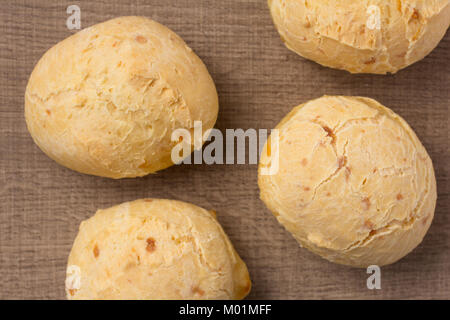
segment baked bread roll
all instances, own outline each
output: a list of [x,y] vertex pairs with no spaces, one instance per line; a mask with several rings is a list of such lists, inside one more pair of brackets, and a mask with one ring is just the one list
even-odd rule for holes
[[277,29],[287,47],[298,54],[325,66],[346,70],[352,73],[370,73],[379,74],[394,73],[422,59],[434,49],[445,34],[450,24],[450,7],[449,0],[382,0],[378,1],[358,0],[353,1],[343,0],[316,0],[312,1],[298,0],[268,0],[271,14]]
[[177,142],[170,141],[173,130],[181,128],[192,130],[196,120],[202,121],[203,131],[212,128],[216,121],[218,110],[218,98],[214,83],[202,61],[179,36],[161,24],[142,17],[121,17],[98,24],[83,30],[62,41],[47,51],[37,64],[30,77],[25,96],[25,115],[28,128],[36,144],[50,157],[65,166],[83,173],[113,178],[144,176],[172,165],[171,152]]
[[66,290],[68,299],[229,299],[242,299],[249,293],[251,284],[245,263],[241,260],[215,217],[215,213],[185,202],[170,200],[144,199],[118,205],[108,209],[100,210],[91,218],[82,222],[68,260]]
[[366,267],[370,265],[387,265],[395,262],[410,252],[421,242],[433,219],[436,200],[436,182],[432,162],[425,149],[411,128],[401,117],[372,99],[357,97],[332,97],[326,96],[295,107],[277,126],[279,135],[278,144],[279,171],[272,175],[262,175],[260,170],[276,161],[276,153],[267,154],[267,150],[274,150],[273,141],[269,140],[263,150],[259,166],[259,177],[260,197],[281,223],[298,241],[300,245],[333,262],[356,267]]

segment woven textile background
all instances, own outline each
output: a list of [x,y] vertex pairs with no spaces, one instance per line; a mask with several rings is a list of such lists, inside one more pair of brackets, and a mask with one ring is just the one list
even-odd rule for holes
[[[241,256],[248,265],[253,283],[250,299],[369,298],[450,298],[450,213],[449,177],[450,33],[426,59],[394,75],[383,76],[351,74],[326,68],[303,59],[285,48],[272,23],[265,0],[193,0],[189,1],[165,0],[80,1],[22,0],[23,1],[0,1],[0,299],[63,299],[66,261],[80,222],[89,217],[98,209],[143,197],[159,197],[183,200],[217,211],[218,218]],[[325,94],[361,95],[374,98],[403,116],[415,130],[433,159],[437,177],[439,197],[434,221],[422,244],[399,263],[382,268],[382,290],[368,290],[366,286],[367,271],[332,264],[300,248],[292,237],[281,227],[259,199],[257,183],[257,167],[253,165],[193,165],[175,166],[156,174],[137,179],[113,180],[79,174],[60,166],[43,154],[33,142],[27,131],[23,115],[25,86],[34,65],[47,49],[74,32],[66,27],[66,7],[75,3],[81,7],[82,28],[119,16],[128,15],[143,15],[164,24],[179,34],[204,61],[216,83],[220,99],[220,112],[216,128],[273,128],[293,106]]]

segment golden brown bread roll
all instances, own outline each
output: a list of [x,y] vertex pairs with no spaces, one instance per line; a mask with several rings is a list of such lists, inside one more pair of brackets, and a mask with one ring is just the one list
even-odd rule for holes
[[121,17],[98,24],[83,30],[60,42],[45,53],[32,72],[25,94],[25,114],[28,128],[35,142],[47,155],[61,164],[79,172],[106,177],[117,178],[142,176],[172,166],[171,149],[179,141],[171,142],[172,131],[180,128],[193,129],[195,120],[202,121],[203,130],[213,128],[218,112],[218,98],[214,83],[203,63],[179,36],[161,24],[142,17]]
[[68,299],[242,299],[249,293],[251,284],[245,263],[241,260],[215,217],[215,213],[185,202],[171,200],[143,199],[121,204],[105,210],[100,210],[91,218],[82,223],[68,260],[66,290]]
[[315,0],[311,1],[301,0],[268,0],[271,15],[281,37],[289,49],[306,58],[328,67],[347,70],[352,73],[373,73],[377,74],[394,73],[422,59],[434,49],[445,34],[450,24],[450,5],[448,0],[357,0],[353,1],[343,0]]
[[[279,133],[278,147],[279,171],[272,175],[259,175],[260,197],[279,221],[296,238],[300,245],[333,262],[356,267],[366,267],[370,265],[385,265],[395,262],[410,252],[421,242],[433,219],[436,200],[436,182],[432,162],[425,149],[411,128],[401,117],[372,99],[357,97],[326,96],[295,107],[277,126]],[[268,140],[262,154],[259,166],[260,170],[275,161],[276,153],[266,154],[272,142]]]

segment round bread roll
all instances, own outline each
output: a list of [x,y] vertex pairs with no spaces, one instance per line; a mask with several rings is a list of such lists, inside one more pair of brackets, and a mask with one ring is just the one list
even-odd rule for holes
[[316,0],[312,1],[300,0],[268,0],[272,18],[281,37],[289,49],[306,58],[328,67],[347,70],[352,73],[370,73],[379,74],[394,73],[422,59],[434,49],[445,34],[450,24],[450,9],[449,0],[357,0],[353,1],[343,0]]
[[172,200],[142,199],[98,211],[93,217],[81,223],[80,229],[72,248],[68,261],[66,284],[67,299],[242,299],[249,293],[251,285],[246,265],[238,255],[215,217],[215,213],[185,202]]
[[268,150],[273,150],[275,141],[268,140],[260,160],[258,180],[261,198],[283,226],[296,238],[300,245],[333,262],[356,267],[379,266],[394,263],[414,249],[422,240],[432,222],[436,201],[436,183],[432,162],[425,149],[411,128],[401,117],[372,99],[357,97],[330,97],[326,96],[295,107],[277,126],[279,137],[277,146],[279,166],[277,172],[271,175],[262,175],[260,170],[276,162],[276,153],[267,154]]
[[142,17],[121,17],[98,24],[81,31],[60,42],[45,53],[32,72],[25,94],[25,114],[28,128],[36,144],[50,157],[65,166],[83,173],[113,178],[144,176],[172,165],[171,152],[177,142],[171,141],[171,134],[176,129],[194,130],[194,121],[202,121],[203,130],[213,128],[218,112],[218,98],[214,83],[202,61],[179,36],[161,24]]

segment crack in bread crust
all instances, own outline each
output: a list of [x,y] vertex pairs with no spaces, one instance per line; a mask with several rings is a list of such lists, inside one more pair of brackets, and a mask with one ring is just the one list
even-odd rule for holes
[[[280,130],[280,168],[277,174],[270,176],[259,176],[258,181],[262,199],[280,222],[291,232],[301,245],[332,261],[355,266],[364,266],[368,257],[381,264],[393,263],[418,245],[428,229],[434,210],[436,192],[432,163],[425,149],[413,131],[402,118],[372,99],[358,97],[330,97],[326,96],[295,107],[280,123],[276,128]],[[263,153],[261,163],[265,161]],[[320,144],[323,148],[317,151]],[[309,188],[304,188],[305,182]],[[393,250],[388,255],[387,250]]]

